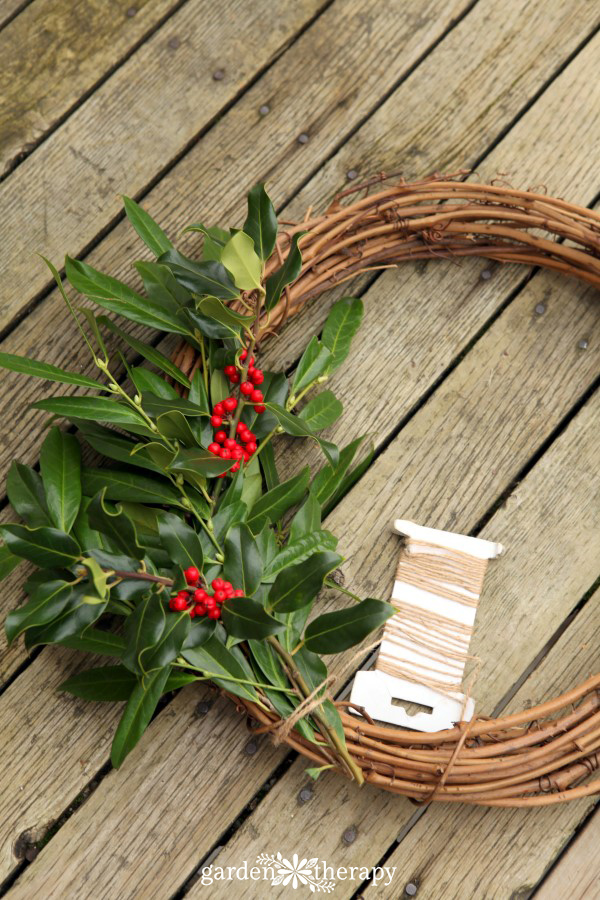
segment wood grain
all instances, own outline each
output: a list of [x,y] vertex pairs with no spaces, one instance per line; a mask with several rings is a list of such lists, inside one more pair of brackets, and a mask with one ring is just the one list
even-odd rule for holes
[[[120,191],[136,196],[167,167],[260,70],[282,51],[298,30],[323,4],[324,0],[304,0],[283,6],[269,28],[263,27],[272,6],[265,0],[249,4],[241,0],[231,0],[225,12],[209,0],[190,0],[85,101],[0,187],[0,206],[3,210],[2,270],[12,273],[3,293],[0,327],[5,327],[51,280],[44,268],[35,264],[34,251],[41,248],[47,257],[60,260],[65,252],[76,255],[119,215],[121,207]],[[218,70],[224,74],[219,81],[212,77]],[[24,253],[23,236],[30,251]]]
[[[127,824],[129,820],[127,819],[128,811],[135,809],[138,811],[133,813],[139,817],[142,816],[141,810],[145,807],[136,807],[136,796],[139,795],[147,800],[152,800],[155,806],[155,810],[164,813],[164,807],[160,807],[160,802],[155,798],[156,784],[153,780],[152,773],[152,760],[156,758],[155,754],[160,752],[161,748],[165,746],[172,748],[176,746],[178,750],[183,750],[184,754],[186,750],[195,749],[198,756],[198,762],[201,767],[205,753],[210,759],[210,753],[211,741],[208,736],[201,754],[192,742],[193,735],[190,735],[190,729],[182,727],[181,736],[181,741],[177,744],[169,744],[168,739],[170,734],[167,721],[163,719],[163,726],[161,722],[162,717],[159,717],[153,727],[153,729],[158,729],[153,732],[155,742],[151,749],[147,743],[138,749],[141,755],[135,754],[136,763],[130,765],[134,766],[136,774],[143,786],[137,786],[137,793],[133,795],[128,794],[123,799],[123,803],[119,805],[118,811],[115,815],[114,819],[110,820],[110,824],[101,829],[101,833],[98,837],[99,844],[94,846],[111,846],[114,850],[114,844],[110,844],[110,829],[114,827],[117,819],[123,829],[124,840],[126,844],[126,849],[124,855],[125,859],[117,860],[115,866],[121,865],[126,871],[116,876],[112,870],[108,873],[107,878],[117,878],[117,882],[111,880],[110,884],[122,883],[131,888],[132,884],[137,886],[132,870],[136,865],[140,865],[140,858],[150,859],[150,854],[156,854],[157,839],[161,847],[164,847],[163,840],[165,834],[172,835],[174,842],[178,841],[172,855],[176,858],[171,869],[170,862],[164,858],[162,861],[161,878],[163,870],[166,872],[167,884],[167,888],[171,883],[170,879],[175,880],[174,871],[177,871],[177,875],[181,881],[181,874],[185,866],[189,866],[189,872],[195,863],[209,846],[214,837],[213,821],[217,830],[221,822],[221,818],[214,819],[212,811],[218,807],[216,799],[217,793],[220,789],[220,799],[227,798],[222,804],[226,809],[227,817],[224,813],[223,819],[230,820],[235,810],[239,809],[241,804],[243,805],[244,797],[249,796],[248,792],[255,788],[260,779],[260,770],[248,767],[248,779],[243,783],[241,792],[238,785],[232,784],[229,780],[227,789],[224,786],[223,782],[218,779],[227,779],[230,774],[230,770],[216,772],[212,769],[206,776],[203,772],[199,772],[197,784],[199,790],[205,790],[210,785],[211,791],[214,786],[213,801],[211,805],[210,799],[202,798],[201,802],[203,806],[207,803],[207,808],[211,808],[211,823],[205,822],[198,826],[197,830],[193,832],[193,847],[186,843],[191,823],[187,821],[182,825],[182,829],[173,831],[173,824],[171,819],[162,815],[161,822],[156,822],[154,817],[152,821],[152,828],[147,829],[142,829],[143,834],[131,835],[127,830]],[[41,878],[39,874],[42,870],[39,865],[43,859],[50,859],[48,854],[52,847],[56,845],[58,853],[60,848],[56,843],[64,832],[66,841],[71,834],[71,842],[73,839],[73,832],[66,831],[67,825],[51,843],[41,856],[39,861],[30,868],[31,877]],[[527,308],[527,317],[522,318],[520,321],[513,324],[514,331],[504,336],[509,339],[509,345],[512,349],[512,340],[518,341],[518,328],[528,324],[538,322],[531,315],[531,309]],[[173,778],[181,775],[181,771],[177,771],[166,767],[158,770],[162,772],[161,781],[161,791],[165,790],[164,785],[168,785],[169,796],[171,794]],[[180,793],[175,793],[176,797],[181,798],[173,805],[179,809],[183,806],[189,807],[189,783],[181,779]],[[476,516],[480,514],[475,507],[473,498],[469,498],[468,508],[464,515],[465,524],[469,521],[475,521]],[[504,459],[502,459],[502,465],[498,480],[498,473],[493,473],[496,480],[493,487],[489,489],[491,494],[497,490],[497,484],[502,477],[503,471],[505,475],[510,476],[510,467]],[[234,722],[232,729],[232,734],[238,735],[239,724],[232,714],[223,713],[219,717],[219,723],[224,723],[228,721]],[[458,472],[452,471],[447,487],[449,492],[453,490],[456,491],[461,484],[461,480],[458,479]],[[42,342],[44,327],[38,326],[37,332],[29,333],[35,335],[31,342],[30,347],[37,350],[38,342]],[[111,792],[106,795],[110,800],[116,801],[122,792],[121,782],[117,780],[116,785],[112,787]],[[87,827],[90,829],[89,835],[92,829],[95,829],[99,823],[103,821],[104,816],[104,812],[93,820],[91,818],[82,820],[89,823]],[[569,384],[563,395],[559,399],[559,404],[562,404],[562,408],[566,409],[571,401],[567,396],[573,385]],[[571,347],[570,341],[576,329],[573,324],[571,330],[567,332],[564,346],[559,349],[563,350],[567,347]],[[187,191],[189,196],[189,181],[182,177],[180,188],[181,192],[181,199]],[[467,129],[468,138],[471,142],[470,146],[475,148],[478,136]],[[237,196],[239,189],[234,195],[233,186],[224,185],[224,191],[229,191],[230,200],[233,204],[233,198]],[[103,794],[99,793],[98,808],[105,811],[110,809],[110,805],[103,806]],[[580,358],[584,358],[584,353],[577,356],[569,356],[569,360],[574,366],[578,365]],[[530,342],[532,333],[540,342],[544,340],[545,332],[529,332]],[[509,121],[510,103],[510,97],[504,97],[504,101],[508,104],[505,111],[506,117],[506,121]],[[511,420],[515,426],[520,422],[519,413],[522,409],[521,407],[515,414]],[[259,154],[265,154],[265,148],[261,145],[257,152],[257,161],[265,158]],[[476,466],[481,464],[476,453],[471,456],[472,465]],[[556,350],[552,350],[549,357],[549,364],[552,365],[556,357]],[[536,430],[533,436],[533,441],[540,440],[540,433],[544,431],[543,427],[541,430]],[[531,451],[531,446],[528,452],[525,446],[519,449],[519,458],[523,457],[526,453]],[[75,819],[82,816],[88,807],[90,800],[84,807],[77,813]],[[593,321],[586,317],[586,313],[580,327],[585,327]],[[561,166],[568,168],[571,163],[564,156],[561,162]],[[558,304],[558,293],[549,297],[552,304]],[[575,311],[575,303],[573,306],[569,307],[571,320],[577,314]],[[298,156],[296,159],[296,166],[301,176],[303,171],[302,164],[298,163]],[[89,867],[95,861],[96,857],[91,856],[85,861]],[[78,853],[85,857],[84,847],[78,844]],[[556,378],[558,382],[562,378],[563,370],[559,368]],[[190,203],[189,197],[180,201],[176,193],[176,199],[172,202],[185,202]],[[473,269],[472,279],[472,283],[475,284],[475,276],[479,270]],[[130,253],[130,248],[124,247],[123,258]],[[494,403],[494,399],[490,399],[484,394],[484,402]],[[64,333],[58,336],[54,336],[56,340],[64,341]],[[72,782],[69,790],[75,791],[77,788],[76,783]],[[252,90],[256,92],[256,99],[258,99],[258,89],[261,83],[260,83]],[[189,708],[183,705],[184,700],[180,698],[181,709],[185,710]],[[74,875],[71,870],[65,877],[66,881]],[[95,870],[94,877],[103,878],[102,874]],[[488,422],[488,427],[494,428],[494,419]],[[381,521],[374,523],[377,528],[381,531]],[[311,134],[311,139],[304,149],[310,148],[313,138]],[[62,860],[66,859],[67,854],[63,847]],[[501,78],[503,73],[501,68],[497,73],[497,77]],[[415,466],[412,470],[412,475],[419,474]],[[396,445],[399,452],[403,452],[402,445]],[[177,218],[175,207],[173,207],[173,213],[174,219]],[[161,889],[148,886],[149,891]],[[205,778],[210,775],[210,781],[205,784]],[[440,446],[436,452],[442,453],[443,448]],[[550,386],[549,390],[554,390],[554,381]],[[409,453],[414,449],[410,445],[407,449]],[[229,115],[239,108],[236,105]],[[436,150],[434,146],[434,152],[440,152],[439,145]],[[243,102],[238,105],[244,111]],[[18,684],[24,676],[21,676],[15,684]],[[110,883],[107,881],[101,881],[101,885]],[[424,290],[427,286],[426,279],[424,279]],[[543,390],[543,387],[537,387],[538,392]],[[507,471],[502,470],[502,466],[507,466]],[[458,72],[458,68],[456,65],[453,71]],[[498,439],[503,440],[503,436],[501,433]],[[460,122],[456,126],[458,134]],[[370,519],[371,527],[373,527],[373,520]],[[103,791],[103,786],[101,786],[98,792]],[[556,56],[554,56],[554,60],[553,64],[556,64]],[[385,574],[381,579],[382,583],[385,579]],[[585,363],[583,372],[587,371]],[[464,426],[464,421],[461,422],[459,417],[460,424]],[[562,318],[558,323],[559,327],[562,322]],[[354,408],[352,405],[349,410],[351,412]],[[215,155],[215,163],[219,157]],[[524,404],[526,412],[528,404]],[[486,370],[486,374],[489,376],[490,372]],[[362,497],[357,501],[362,503]],[[143,765],[138,761],[144,760]],[[565,140],[564,133],[561,140]],[[561,153],[565,149],[561,146]],[[521,352],[521,359],[525,353]],[[70,851],[72,844],[69,844],[69,851]],[[466,278],[469,278],[468,269]],[[557,320],[554,320],[554,324],[557,325]],[[536,339],[535,346],[539,345]],[[160,837],[157,838],[157,833],[156,828]],[[531,297],[531,302],[536,298]],[[214,746],[219,746],[218,741]],[[229,122],[233,121],[233,115]],[[168,183],[168,179],[165,179],[165,183]],[[167,192],[167,186],[163,189]],[[584,381],[587,376],[584,373]],[[185,725],[189,725],[188,719]],[[565,36],[560,34],[561,39]],[[37,321],[41,322],[44,320],[40,319]],[[293,797],[291,803],[295,802]],[[468,116],[468,109],[465,111]],[[107,891],[113,888],[106,888]],[[143,842],[143,847],[139,844]],[[256,106],[252,107],[255,111]],[[529,403],[533,402],[530,398]],[[272,766],[274,761],[269,764]],[[290,184],[292,179],[290,175]],[[554,309],[552,305],[549,308]],[[117,228],[114,233],[118,232]],[[460,515],[463,516],[462,510]],[[183,172],[183,168],[179,171]],[[185,696],[181,694],[181,698]],[[108,844],[104,843],[108,840]],[[148,831],[151,832],[149,836]]]
[[62,117],[141,41],[179,4],[179,0],[139,0],[134,4],[129,0],[76,0],[67,4],[60,0],[35,0],[0,33],[0,57],[3,61],[0,83],[0,173],[22,154],[28,153]]
[[[480,536],[505,543],[507,554],[489,566],[471,648],[485,663],[473,691],[479,711],[490,714],[496,703],[521,675],[597,576],[600,545],[600,479],[597,474],[599,453],[595,436],[600,405],[600,395],[595,396],[486,526]],[[416,811],[408,801],[369,787],[360,789],[334,776],[321,778],[311,789],[311,800],[299,809],[290,805],[290,799],[312,783],[304,773],[306,761],[298,760],[219,855],[217,865],[238,865],[262,852],[298,853],[326,860],[332,866],[375,866]],[[453,855],[445,852],[443,839],[436,840],[435,854],[428,843],[429,811],[418,836],[431,852],[418,854],[441,873],[452,870],[447,883],[436,880],[425,896],[509,897],[507,880],[514,870],[514,884],[521,884],[521,868],[541,860],[549,861],[565,839],[566,831],[551,831],[549,814],[545,816],[547,836],[528,854],[528,845],[499,848],[500,833],[513,811],[495,810],[488,822],[497,821],[498,833],[493,840],[481,841],[482,830],[462,825],[478,817],[470,809],[449,807],[446,842],[456,833]],[[390,511],[382,512],[383,501],[370,501],[381,512],[378,526],[362,521],[355,539],[342,541],[350,559],[352,589],[363,595],[388,596],[398,555],[397,536],[386,542],[381,536],[394,514],[430,523],[428,489],[440,476],[428,468],[435,456],[445,457],[444,442],[436,442],[437,449],[420,456],[421,468],[412,478],[413,490],[410,500],[389,483],[386,491],[392,498]],[[597,671],[598,596],[590,608],[596,619],[586,654],[577,644],[552,658],[556,675],[549,679],[547,668],[522,690],[512,707],[542,702],[546,691],[558,692]],[[402,854],[401,880],[393,883],[388,896],[398,897],[406,881],[424,882],[424,874],[410,862],[415,853],[416,839],[405,854],[403,843],[395,855]],[[337,508],[327,523],[333,530],[350,510],[365,509],[365,491],[362,507],[355,497]],[[494,894],[486,868],[491,856],[497,857],[491,873],[497,878],[503,869],[505,892]],[[454,528],[468,531],[475,519],[473,505],[466,503]],[[578,821],[590,804],[574,804],[566,828]],[[460,482],[450,472],[444,489],[462,496]],[[340,896],[351,897],[359,884],[349,882],[335,887]],[[479,852],[472,848],[465,854],[459,850],[460,840],[480,842]],[[483,471],[492,467],[483,450],[477,464]],[[358,836],[348,845],[343,834],[354,827]],[[398,460],[407,444],[401,440],[393,458]],[[424,416],[432,429],[438,417]],[[199,885],[190,895],[199,898],[202,889]],[[253,896],[241,886],[240,897]],[[480,894],[474,887],[479,879],[483,887]],[[273,847],[273,834],[277,835],[277,848]],[[436,822],[442,814],[435,807]],[[378,574],[387,570],[385,579]]]
[[[476,900],[527,897],[552,860],[568,840],[577,825],[598,800],[591,797],[562,806],[541,808],[532,815],[526,810],[459,809],[453,812],[441,806],[429,809],[385,864],[396,868],[400,882],[419,883],[419,896],[432,899],[442,896],[451,900],[467,896]],[[544,700],[561,693],[598,670],[600,630],[600,592],[596,592],[540,666],[519,691],[508,707],[509,712],[526,706],[533,698]],[[557,900],[566,896],[588,900],[597,895],[597,880],[590,894],[582,890],[598,857],[596,848],[596,859],[592,856],[579,871],[579,893],[577,881],[570,879],[568,892],[559,890],[545,895]],[[366,896],[396,898],[398,894],[387,887],[377,892],[373,889],[365,892]]]
[[[381,4],[360,3],[360,16],[352,2],[332,6],[150,193],[143,204],[173,235],[191,218],[223,222],[240,220],[244,207],[244,193],[257,179],[269,176],[269,188],[278,204],[290,196],[372,107],[380,93],[396,80],[398,69],[385,64],[390,46],[402,46],[401,72],[413,62],[446,22],[445,16],[457,15],[461,4],[429,3],[425,6],[389,5],[390,17],[381,15]],[[526,12],[516,0],[508,4],[477,5],[425,62],[423,89],[443,61],[447,90],[468,90],[473,80],[473,100],[448,119],[446,133],[436,133],[429,144],[423,140],[422,174],[438,165],[448,138],[460,145],[464,160],[484,153],[489,140],[509,125],[529,94],[536,91],[590,25],[590,4],[578,0],[576,17],[559,1],[529,3]],[[58,293],[53,291],[2,344],[2,351],[34,355],[56,364],[90,371],[90,361],[71,322],[65,317]],[[4,421],[16,402],[20,413],[13,436],[23,462],[37,459],[41,428],[39,415],[25,407],[47,391],[38,383],[9,373],[2,375],[7,388],[0,398],[0,416]],[[131,260],[142,248],[127,223],[120,223],[89,256],[89,263],[120,277],[130,278]],[[306,327],[292,323],[264,358],[285,369],[292,364],[305,342]],[[397,103],[385,112],[396,129],[391,154],[398,134],[411,133],[411,121],[402,111],[421,87],[415,77],[424,64],[393,95]],[[313,189],[316,202],[340,186],[338,174],[326,184],[312,180],[296,206],[304,212]],[[538,18],[555,22],[545,46],[523,39],[522,18],[525,14],[531,30],[543,28]],[[464,73],[469,60],[460,50],[471,34],[484,30],[490,36],[486,47],[469,48],[475,54],[472,74]],[[509,91],[514,75],[506,64],[496,65],[501,49],[509,45],[522,68],[518,91]],[[309,116],[320,106],[325,110],[307,145],[299,145],[293,137],[306,129]],[[302,320],[317,331],[330,301],[325,298]],[[0,448],[0,482],[11,460],[10,445]],[[320,58],[319,78],[307,79],[307,58]],[[438,102],[429,107],[433,125],[443,113]],[[61,334],[47,328],[48,320],[62,318]],[[475,81],[483,76],[489,85],[488,93],[477,92]],[[256,110],[266,102],[272,111],[261,120]],[[449,40],[452,47],[437,64],[436,59]],[[347,144],[350,157],[361,129]],[[198,171],[206,173],[195,192],[188,187],[198,182]],[[228,147],[226,168],[223,164],[223,145]],[[557,191],[571,188],[555,181]],[[538,177],[528,170],[519,178]],[[528,154],[515,165],[525,167]],[[245,137],[252,130],[254,137],[250,145]],[[591,165],[590,157],[582,156],[583,165]],[[347,68],[339,65],[340,56],[347,60]],[[506,34],[506,21],[513,24]]]
[[564,854],[537,891],[532,895],[538,900],[553,900],[567,896],[573,900],[598,900],[600,896],[600,816],[598,810]]
[[33,0],[0,0],[0,28],[4,27],[13,17],[29,5]]
[[[305,69],[307,52],[332,61],[331,70],[325,68],[326,81],[317,84],[297,101],[300,108],[292,108],[299,130],[301,119],[318,99],[331,109],[331,122],[322,128],[322,138],[303,149],[303,163],[289,168],[281,177],[288,177],[291,189],[315,161],[319,161],[335,139],[342,121],[362,115],[382,87],[383,72],[378,68],[377,59],[391,35],[404,43],[406,66],[432,36],[432,28],[441,29],[446,16],[459,8],[434,0],[422,8],[420,19],[410,12],[387,19],[378,14],[379,4],[363,5],[361,17],[349,15],[353,7],[347,3],[329,9],[268,74],[269,83],[256,85],[264,97],[272,97],[276,90],[283,115],[289,116],[284,88],[289,91],[290,103],[297,94],[294,83]],[[37,357],[95,375],[71,320],[66,315],[58,291],[54,293],[27,318],[2,346],[3,350]],[[43,433],[43,416],[24,407],[49,391],[45,383],[2,372],[5,393],[0,395],[0,415],[10,416],[12,430],[0,452],[0,479],[2,484],[18,443],[20,461],[37,460]],[[94,265],[109,267],[109,259],[117,260],[120,274],[125,276],[141,246],[128,225],[120,225],[90,257]],[[178,217],[170,220],[174,233],[186,217],[197,217],[187,186],[194,176],[189,166],[184,172],[172,173],[156,188],[165,203],[175,204]],[[234,165],[220,197],[218,184],[211,180],[215,187],[215,196],[210,202],[216,216],[219,202],[235,204],[239,213],[243,199],[236,181],[239,169]],[[282,125],[274,109],[274,118],[267,117],[254,152],[265,158]],[[348,82],[336,62],[349,37],[357,55],[353,81]],[[225,130],[205,148],[205,166],[216,165],[221,156]],[[0,601],[0,609],[15,607],[20,595],[12,592],[21,584],[16,574],[8,583]],[[6,656],[2,664],[2,677],[7,678],[24,657],[18,643]],[[47,329],[47,318],[61,318],[61,330]],[[256,97],[242,116],[256,116]],[[353,31],[342,33],[339,23],[347,18]],[[371,35],[368,55],[362,51],[366,33]],[[118,346],[109,335],[108,348]],[[441,371],[434,362],[434,373]],[[15,405],[20,417],[14,418]],[[5,638],[0,634],[0,649]],[[204,141],[213,139],[212,131]],[[476,328],[484,321],[478,317]],[[327,47],[332,56],[325,57]],[[242,124],[233,122],[237,130]]]

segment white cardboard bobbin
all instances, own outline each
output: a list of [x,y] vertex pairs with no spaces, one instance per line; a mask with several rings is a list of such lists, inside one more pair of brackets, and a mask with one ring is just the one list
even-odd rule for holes
[[[351,702],[363,708],[374,719],[410,729],[431,732],[452,728],[457,721],[470,721],[474,711],[474,700],[454,691],[445,694],[430,687],[376,669],[357,672],[351,694]],[[395,520],[394,531],[410,539],[465,553],[475,558],[485,560],[498,557],[503,551],[502,545],[486,540],[426,527],[404,520]],[[391,598],[441,616],[472,628],[477,608],[396,579]],[[386,638],[386,626],[379,652],[396,659],[406,669],[414,668],[417,675],[420,665],[426,668],[430,661],[423,654],[420,646],[407,640],[402,647]],[[459,664],[460,676],[457,680],[457,662],[444,673],[444,664],[440,662],[437,680],[455,684],[462,677],[465,663]],[[393,700],[410,702],[431,708],[432,712],[420,712],[410,715],[402,705],[393,704]],[[470,599],[479,599],[471,594]]]

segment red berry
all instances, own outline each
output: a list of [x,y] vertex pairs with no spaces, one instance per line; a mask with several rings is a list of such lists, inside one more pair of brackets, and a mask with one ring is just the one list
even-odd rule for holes
[[231,412],[236,409],[237,405],[237,399],[233,397],[227,397],[223,402],[223,407],[227,412]]
[[208,451],[213,454],[218,454],[221,448],[219,444],[215,442],[212,442],[208,447]]
[[237,369],[235,365],[226,365],[223,371],[225,375],[229,377],[229,376],[237,374]]
[[256,452],[257,448],[257,444],[255,442],[251,441],[246,444],[246,451],[248,454],[252,454]]
[[233,473],[234,473],[238,471],[240,467],[240,462],[239,460],[231,467],[230,472]]
[[222,591],[223,589],[226,593],[233,590],[232,585],[229,581],[224,581],[223,584]]
[[245,596],[245,595],[244,591],[240,589],[236,589],[233,593],[233,597],[241,597]]
[[236,445],[231,451],[231,458],[234,459],[239,460],[243,458],[243,449],[238,445]]
[[200,588],[194,591],[193,595],[193,599],[196,604],[203,603],[206,599],[208,595],[206,591]]
[[248,362],[248,367],[253,369],[255,360],[254,357],[251,357]]
[[210,423],[213,427],[218,428],[223,424],[223,421],[221,416],[217,415],[213,415],[210,419]]
[[200,573],[197,568],[192,566],[187,568],[184,572],[184,576],[186,581],[188,585],[194,585],[199,581]]
[[227,437],[226,431],[220,430],[215,433],[215,441],[220,442],[218,443],[223,443]]
[[226,472],[216,476],[220,479],[222,479],[226,477],[227,473]]
[[196,610],[193,606],[189,608],[189,615],[192,620],[196,615]]
[[250,441],[256,441],[256,435],[252,432],[248,430],[247,430],[242,437],[242,439],[246,444]]
[[240,355],[240,360],[245,361],[247,357],[248,353],[247,349],[244,349]]
[[176,596],[173,601],[173,609],[176,611],[184,611],[187,607],[187,600],[180,596]]
[[244,423],[243,422],[239,422],[236,427],[236,432],[237,434],[241,434],[244,432],[248,430],[248,426]]
[[224,403],[220,402],[214,406],[213,411],[214,415],[221,416],[223,416],[225,410]]
[[250,458],[250,454],[246,451],[244,451],[244,455],[243,456],[244,462],[248,462]]
[[198,604],[194,607],[196,616],[205,616],[207,611],[206,605],[202,604]]
[[208,609],[208,618],[210,619],[217,620],[221,618],[221,613],[220,609],[216,608],[212,609]]
[[223,590],[216,590],[214,596],[215,601],[220,604],[224,602],[226,600],[227,596],[226,592]]
[[223,579],[219,577],[218,577],[214,579],[213,579],[211,583],[212,588],[216,591],[217,590],[223,590],[224,586],[225,583]]
[[265,412],[266,410],[266,406],[262,404],[258,404],[254,406],[254,410],[257,414],[261,414]]
[[229,449],[224,448],[219,451],[219,454],[220,458],[225,459],[230,459],[231,455]]
[[237,372],[236,374],[229,376],[229,379],[232,384],[238,384],[240,381],[240,376]]
[[255,385],[262,384],[264,381],[264,376],[263,372],[259,369],[254,369],[251,375],[249,374],[250,379],[252,380]]
[[230,450],[230,451],[237,446],[237,442],[232,438],[226,438],[224,442],[224,446],[225,448]]
[[261,404],[264,398],[262,391],[257,389],[253,390],[250,396],[251,403]]
[[248,396],[251,394],[254,388],[252,383],[248,381],[244,381],[240,386],[240,390],[243,395]]

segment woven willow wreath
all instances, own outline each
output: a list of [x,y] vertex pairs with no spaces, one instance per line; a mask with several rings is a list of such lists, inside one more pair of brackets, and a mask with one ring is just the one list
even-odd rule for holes
[[[79,436],[52,426],[42,446],[39,471],[13,461],[6,487],[11,506],[24,522],[0,526],[0,578],[26,559],[37,567],[23,587],[30,600],[9,614],[5,625],[9,641],[24,635],[27,648],[53,643],[114,659],[114,663],[72,675],[60,688],[85,699],[126,702],[112,745],[111,760],[117,768],[139,740],[164,694],[195,681],[212,681],[251,719],[257,732],[270,733],[314,762],[310,775],[332,768],[361,784],[368,782],[425,804],[433,800],[497,806],[542,806],[600,792],[600,779],[586,780],[600,766],[600,674],[560,697],[525,712],[496,719],[481,716],[434,735],[376,725],[361,708],[331,701],[336,681],[321,658],[363,645],[395,612],[393,605],[374,598],[360,599],[337,582],[337,539],[320,522],[362,471],[351,466],[362,438],[341,449],[318,434],[341,415],[342,405],[322,384],[346,357],[362,316],[362,301],[347,296],[333,304],[321,336],[311,338],[293,374],[262,372],[253,356],[261,342],[321,293],[359,274],[409,260],[474,256],[546,267],[600,287],[600,215],[564,201],[503,186],[471,184],[449,175],[368,193],[378,179],[340,194],[324,215],[279,225],[263,184],[251,189],[243,230],[187,226],[203,235],[202,260],[185,258],[139,204],[125,198],[126,216],[157,259],[134,263],[146,294],[69,257],[64,266],[70,286],[114,314],[184,340],[172,359],[106,317],[72,305],[55,267],[48,264],[95,363],[96,378],[31,359],[0,353],[0,367],[87,390],[85,394],[44,398],[33,406],[72,422]],[[280,433],[317,442],[327,462],[312,479],[308,468],[280,483],[271,441]],[[311,617],[322,586],[343,593],[353,605]],[[79,438],[111,462],[99,468],[82,467]],[[105,345],[107,329],[135,352],[134,363]],[[343,198],[365,191],[350,204]]]
[[[280,266],[298,233],[303,265],[296,281],[285,289],[284,296],[265,321],[260,335],[266,337],[320,294],[361,273],[417,259],[453,259],[474,255],[497,261],[539,266],[572,276],[600,288],[600,214],[547,195],[490,184],[466,183],[455,176],[433,177],[423,181],[397,184],[372,194],[368,189],[385,179],[379,177],[339,194],[323,215],[285,223],[265,271],[268,276]],[[536,707],[496,719],[481,716],[451,730],[425,734],[375,724],[362,709],[363,719],[344,711],[349,704],[338,704],[348,747],[366,782],[408,797],[420,804],[433,800],[505,807],[545,806],[600,793],[600,778],[581,784],[600,767],[600,673],[565,694]],[[238,709],[262,724],[256,731],[278,732],[282,719],[265,713],[254,704],[230,695]],[[331,751],[320,752],[299,734],[287,732],[284,739],[290,746],[322,767],[331,763]],[[184,341],[173,358],[191,375],[200,363],[197,354]],[[343,197],[363,191],[365,197],[343,205]]]

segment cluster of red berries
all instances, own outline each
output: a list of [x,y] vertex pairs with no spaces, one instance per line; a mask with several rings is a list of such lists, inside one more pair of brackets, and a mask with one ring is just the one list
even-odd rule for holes
[[221,618],[221,605],[228,599],[232,597],[244,597],[244,590],[234,589],[231,583],[220,578],[212,579],[211,586],[215,593],[211,594],[198,586],[200,581],[200,573],[196,567],[190,567],[185,570],[184,575],[189,588],[180,591],[170,599],[169,606],[171,610],[179,612],[188,610],[191,618],[206,616],[210,619],[217,620]]
[[[228,397],[214,406],[210,422],[216,430],[213,441],[208,448],[209,452],[223,459],[233,459],[234,463],[229,471],[233,473],[238,471],[242,462],[247,462],[257,449],[256,437],[242,421],[236,427],[236,438],[228,436],[222,428],[237,407],[239,401],[234,397]],[[254,357],[248,360],[247,380],[240,384],[239,390],[245,400],[252,404],[256,413],[261,414],[265,411],[264,396],[257,386],[264,381],[264,373],[254,365]],[[241,375],[236,365],[227,365],[223,371],[232,384],[239,384]],[[240,360],[245,361],[249,353],[245,348],[240,356]],[[218,477],[226,477],[225,473]]]

